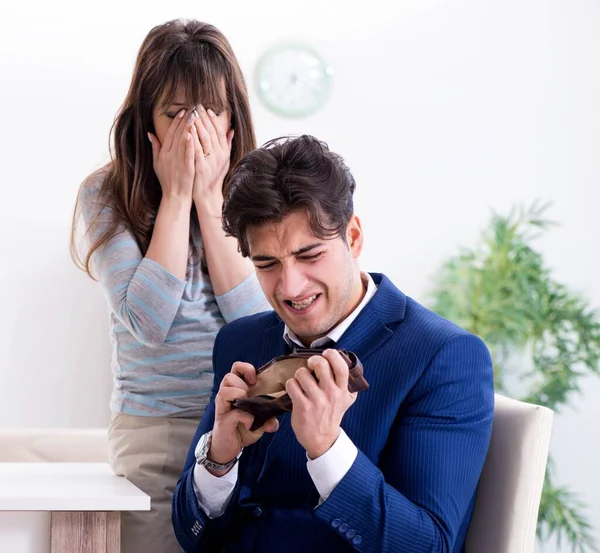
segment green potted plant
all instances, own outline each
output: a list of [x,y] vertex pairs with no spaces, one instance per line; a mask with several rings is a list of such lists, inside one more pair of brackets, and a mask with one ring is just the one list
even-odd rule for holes
[[[587,374],[600,374],[600,318],[582,297],[555,280],[542,255],[532,244],[536,237],[554,224],[543,216],[549,205],[535,204],[529,208],[516,208],[507,215],[493,214],[490,223],[482,233],[475,247],[463,250],[445,262],[435,278],[432,294],[432,308],[440,314],[481,337],[489,347],[493,358],[497,391],[530,402],[546,406],[558,413],[580,390],[581,378]],[[587,553],[598,550],[591,534],[591,526],[584,514],[584,507],[574,493],[556,483],[554,467],[550,458],[543,491],[537,527],[538,537],[543,543],[553,537],[560,544],[566,541],[574,552]],[[515,378],[519,385],[514,386],[515,374],[506,373],[509,362],[515,355],[524,356],[529,367]],[[511,394],[509,379],[518,392]]]

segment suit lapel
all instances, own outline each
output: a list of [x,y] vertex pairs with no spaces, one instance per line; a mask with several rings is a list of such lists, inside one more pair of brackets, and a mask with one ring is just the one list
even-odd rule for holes
[[[352,351],[363,361],[369,355],[381,347],[393,334],[393,330],[387,326],[393,326],[405,318],[406,298],[384,275],[372,274],[373,279],[378,286],[378,290],[371,301],[367,304],[336,344],[336,348]],[[264,463],[258,478],[259,482],[268,470],[273,461],[289,441],[296,439],[291,425],[291,414],[287,413],[280,417],[280,426],[277,432],[273,434],[266,434],[260,439],[268,441]],[[263,349],[266,361],[270,360],[273,356],[273,350],[268,349],[267,344],[275,345],[275,336],[268,335],[267,330],[263,344]],[[277,328],[279,341],[286,342],[282,339],[284,326],[282,322]],[[369,376],[367,370],[365,376],[368,382]],[[370,370],[376,370],[375,366]]]
[[336,349],[344,349],[356,353],[359,359],[363,360],[371,353],[381,347],[384,342],[391,337],[393,332],[381,322],[378,318],[371,305],[367,304],[361,313],[339,340],[336,345]]
[[261,345],[259,351],[259,356],[256,368],[258,368],[272,359],[273,357],[290,353],[290,348],[283,338],[284,328],[284,323],[277,316],[277,323],[264,331]]
[[336,344],[337,349],[345,349],[353,352],[362,360],[366,359],[371,353],[379,349],[392,335],[397,324],[404,319],[406,307],[406,297],[382,274],[371,274],[378,288],[372,299],[364,308]]

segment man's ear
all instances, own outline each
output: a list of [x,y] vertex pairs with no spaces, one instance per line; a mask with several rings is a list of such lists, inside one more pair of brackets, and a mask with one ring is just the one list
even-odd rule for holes
[[354,258],[357,258],[361,254],[363,246],[363,239],[364,239],[361,222],[357,215],[352,215],[347,227],[346,234],[346,240],[349,248]]

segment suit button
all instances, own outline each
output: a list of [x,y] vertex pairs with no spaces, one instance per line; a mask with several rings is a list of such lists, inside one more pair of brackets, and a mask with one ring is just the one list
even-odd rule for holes
[[352,539],[356,535],[356,531],[353,529],[349,529],[346,534],[346,536],[348,539]]
[[348,525],[344,523],[339,526],[338,531],[343,534],[349,529]]
[[332,523],[331,521],[331,526],[334,528],[338,528],[342,523],[342,521],[341,520],[336,518],[337,519],[333,519]]
[[262,508],[259,506],[255,506],[252,511],[252,513],[253,517],[258,519],[262,517],[264,513]]
[[356,535],[352,540],[352,543],[355,545],[360,545],[362,542],[362,538],[360,535]]

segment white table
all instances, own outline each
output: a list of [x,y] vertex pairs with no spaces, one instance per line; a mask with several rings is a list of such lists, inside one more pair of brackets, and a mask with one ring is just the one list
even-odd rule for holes
[[106,463],[0,463],[0,553],[120,553],[120,511],[150,511],[150,497],[124,478],[116,476]]

